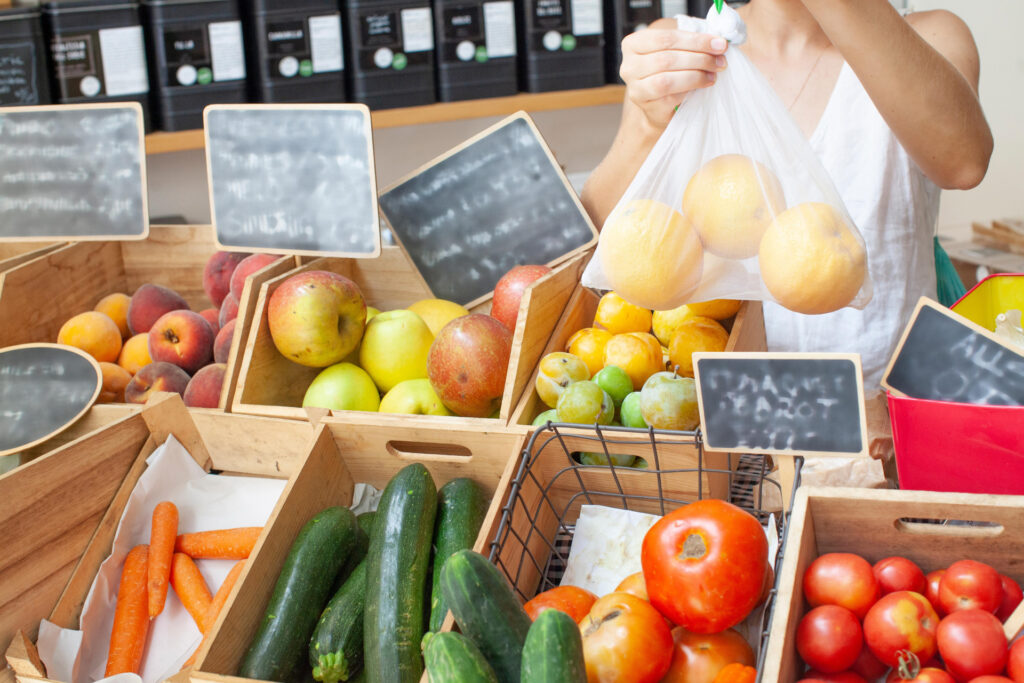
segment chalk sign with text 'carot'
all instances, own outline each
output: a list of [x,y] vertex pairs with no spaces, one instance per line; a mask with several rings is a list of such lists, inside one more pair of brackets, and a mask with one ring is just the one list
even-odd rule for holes
[[144,239],[148,234],[148,219],[142,109],[137,103],[0,108],[0,239],[21,241],[67,239],[81,240],[112,239]]
[[207,163],[211,208],[218,246],[227,250],[372,258],[380,255],[380,235],[369,111],[364,105],[215,105],[204,110]]
[[1024,351],[1012,346],[989,331],[927,298],[921,298],[883,377],[882,385],[895,393],[914,398],[955,402],[978,405],[1024,406]]
[[812,456],[863,456],[867,454],[867,443],[862,374],[859,356],[854,354],[752,353],[695,353],[693,357],[704,444],[707,450],[748,453],[770,453]]
[[32,344],[9,347],[0,351],[0,455],[15,452],[41,442],[69,427],[89,409],[99,395],[102,379],[100,367],[93,358],[76,348],[54,344]]
[[517,264],[553,265],[591,245],[598,235],[582,205],[530,118],[523,112],[497,123],[384,191],[380,198],[380,210],[435,296],[471,307],[485,298],[504,274]]

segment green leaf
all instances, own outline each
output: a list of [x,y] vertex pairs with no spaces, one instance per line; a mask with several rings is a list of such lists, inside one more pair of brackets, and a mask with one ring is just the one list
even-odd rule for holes
[[723,6],[723,0],[715,0],[715,4],[716,10],[719,14],[721,14]]

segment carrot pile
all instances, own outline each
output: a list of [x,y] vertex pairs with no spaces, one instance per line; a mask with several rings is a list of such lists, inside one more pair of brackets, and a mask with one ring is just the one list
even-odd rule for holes
[[[178,510],[173,503],[164,500],[155,507],[152,517],[150,544],[135,546],[126,557],[120,580],[105,675],[110,676],[120,673],[140,673],[150,621],[163,612],[169,585],[174,590],[204,636],[200,645],[184,666],[190,666],[212,632],[212,628],[263,528],[250,527],[178,534]],[[239,559],[213,597],[195,563],[196,559]]]

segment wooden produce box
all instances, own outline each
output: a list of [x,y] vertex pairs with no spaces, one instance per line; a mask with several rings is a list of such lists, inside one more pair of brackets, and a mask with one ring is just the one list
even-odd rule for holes
[[[794,683],[802,678],[804,669],[795,645],[798,624],[808,608],[802,593],[802,577],[813,560],[826,553],[841,552],[859,554],[872,564],[889,556],[903,556],[916,563],[925,573],[944,568],[961,559],[971,559],[986,563],[1019,583],[1024,581],[1024,527],[1024,497],[870,489],[805,487],[797,491],[777,587],[778,593],[761,680],[765,682]],[[1024,621],[1024,611],[1019,610],[1007,620],[1006,631],[1015,635]],[[989,523],[987,526],[943,525],[942,520]]]
[[66,243],[26,242],[8,242],[0,241],[0,273],[44,255],[64,245]]
[[132,489],[146,468],[145,459],[172,433],[206,470],[287,479],[297,474],[306,454],[313,431],[310,424],[209,412],[191,413],[176,394],[157,394],[142,411],[110,424],[0,478],[0,530],[6,542],[0,562],[0,646],[7,650],[7,660],[21,681],[46,680],[33,645],[40,619],[46,618],[62,627],[77,628],[86,595],[102,561],[109,555],[116,529]]
[[[270,335],[267,308],[270,297],[288,277],[309,270],[327,270],[352,278],[361,289],[367,304],[384,311],[404,307],[433,296],[406,253],[398,247],[383,247],[379,259],[350,260],[329,258],[318,259],[268,281],[262,286],[256,299],[249,335],[241,360],[231,412],[304,420],[306,413],[300,405],[308,386],[322,369],[302,366],[287,359],[277,350]],[[530,374],[539,360],[558,319],[580,277],[588,255],[578,255],[555,268],[553,273],[535,282],[523,296],[515,331],[499,419],[397,415],[359,411],[331,411],[334,418],[352,424],[409,424],[410,419],[425,425],[480,425],[507,424],[513,409],[530,380]],[[491,307],[490,298],[474,308],[472,312],[488,313]]]

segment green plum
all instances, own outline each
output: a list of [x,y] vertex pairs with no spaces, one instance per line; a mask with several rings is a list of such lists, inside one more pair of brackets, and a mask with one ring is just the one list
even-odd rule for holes
[[631,393],[625,397],[620,408],[620,416],[622,423],[625,427],[640,428],[647,429],[648,425],[643,417],[640,406],[641,392],[637,391]]
[[[609,457],[602,452],[580,452],[579,457],[581,464],[591,466],[607,466]],[[610,454],[611,463],[617,467],[633,467],[636,459],[634,455],[616,454]]]
[[633,391],[632,381],[629,375],[621,368],[615,365],[608,365],[603,368],[594,375],[593,380],[612,397],[616,407],[620,406],[625,397]]
[[559,398],[557,404],[557,415],[560,422],[583,424],[596,424],[606,425],[610,424],[614,417],[615,409],[614,403],[610,395],[594,382],[589,380],[574,382],[566,387]]
[[640,406],[643,419],[650,425],[658,429],[677,430],[693,430],[699,423],[699,415],[695,382],[693,378],[679,376],[670,372],[659,372],[651,376],[645,383],[641,391]]
[[589,369],[583,360],[571,354],[562,352],[555,352],[545,356],[540,360],[535,386],[538,396],[549,408],[556,408],[559,398],[567,387],[576,382],[590,379]]
[[536,417],[531,424],[531,426],[538,427],[546,425],[549,422],[558,422],[557,409],[550,409],[543,412]]

